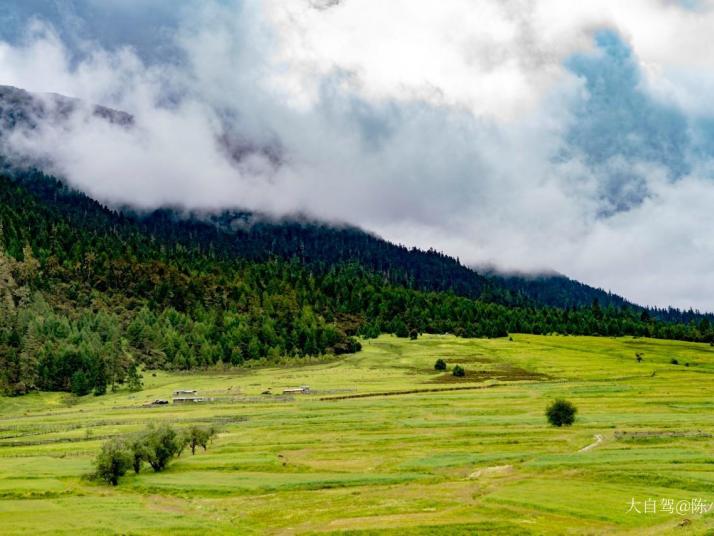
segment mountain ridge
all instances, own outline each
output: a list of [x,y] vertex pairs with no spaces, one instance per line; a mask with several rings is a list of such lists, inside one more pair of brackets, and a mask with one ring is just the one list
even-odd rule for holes
[[[168,221],[179,221],[203,234],[202,224],[210,224],[225,232],[233,233],[242,240],[241,253],[248,258],[264,259],[266,253],[288,258],[295,255],[310,259],[323,258],[327,263],[356,261],[379,273],[389,274],[392,281],[420,290],[449,291],[472,298],[482,297],[508,305],[523,305],[529,303],[563,308],[589,306],[595,300],[604,306],[630,307],[669,321],[690,321],[698,316],[698,311],[644,307],[616,294],[579,282],[557,272],[518,274],[500,272],[497,268],[462,265],[458,260],[435,249],[424,250],[391,243],[352,224],[323,222],[303,215],[275,219],[265,215],[239,209],[228,209],[212,212],[165,207],[147,211],[125,206],[117,210],[150,226]],[[67,122],[73,114],[81,113],[132,129],[136,122],[131,114],[102,106],[88,106],[78,99],[50,93],[40,95],[10,86],[0,86],[0,141],[7,132],[16,130],[31,131],[46,122]],[[244,140],[238,145],[224,146],[230,159],[240,159],[252,150],[266,152],[266,148],[255,147]],[[328,235],[342,243],[341,251],[325,251],[320,241]],[[276,251],[270,233],[281,234],[281,247]],[[217,142],[228,145],[230,137],[224,134]],[[25,167],[41,162],[23,162]],[[4,165],[5,172],[10,171],[11,166]],[[275,155],[276,166],[280,159]],[[391,275],[395,269],[399,275]]]

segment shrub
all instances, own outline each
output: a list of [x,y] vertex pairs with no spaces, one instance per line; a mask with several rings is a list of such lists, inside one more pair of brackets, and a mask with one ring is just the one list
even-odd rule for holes
[[143,463],[148,461],[149,455],[146,438],[147,433],[142,433],[134,437],[129,443],[132,456],[132,466],[135,473],[139,475]]
[[190,427],[186,435],[186,443],[190,448],[193,456],[198,445],[206,452],[209,441],[216,435],[217,431],[214,427],[203,427],[194,425]]
[[142,376],[139,372],[138,366],[134,362],[130,367],[127,374],[127,386],[129,391],[133,392],[137,392],[143,390],[143,385]]
[[398,319],[393,322],[393,327],[394,333],[397,337],[402,338],[407,338],[409,335],[409,331],[405,323],[400,319]]
[[571,402],[561,399],[557,399],[547,407],[546,414],[548,421],[551,425],[560,427],[563,426],[571,426],[575,420],[575,415],[577,411],[576,407]]
[[182,448],[181,439],[175,430],[166,424],[150,429],[144,437],[144,441],[146,460],[155,472],[163,471],[172,457],[178,455]]
[[361,342],[353,337],[345,337],[344,339],[337,342],[332,346],[335,355],[339,355],[359,352],[362,348]]
[[112,485],[116,486],[120,477],[124,475],[132,466],[132,451],[123,439],[115,438],[106,442],[102,447],[95,461],[96,471],[96,476]]
[[108,380],[107,369],[105,361],[100,359],[97,363],[94,369],[93,374],[93,392],[95,396],[101,396],[106,394],[107,388],[107,384]]
[[70,382],[70,389],[72,393],[78,396],[83,396],[89,393],[91,389],[91,386],[88,379],[86,374],[80,370],[75,372],[71,377]]
[[434,369],[438,371],[442,371],[446,370],[447,366],[446,362],[442,359],[441,358],[437,359],[434,365]]
[[106,394],[107,388],[106,381],[103,379],[98,379],[93,391],[94,395],[97,396],[101,396],[105,394]]
[[466,373],[465,374],[465,369],[459,365],[457,365],[453,368],[452,375],[456,377],[464,377]]

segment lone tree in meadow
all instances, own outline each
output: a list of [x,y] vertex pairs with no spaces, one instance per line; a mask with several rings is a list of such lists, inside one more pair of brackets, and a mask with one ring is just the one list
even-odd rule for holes
[[551,425],[559,427],[572,425],[575,420],[575,415],[577,412],[577,408],[569,401],[561,399],[557,399],[548,406],[546,410],[546,414],[548,421]]
[[197,447],[202,447],[206,452],[208,444],[212,438],[216,435],[217,431],[214,427],[191,426],[186,437],[187,443],[190,448],[193,456]]
[[159,472],[165,469],[172,458],[180,456],[181,452],[188,442],[187,436],[183,433],[166,424],[156,426],[150,425],[148,429],[129,438],[127,442],[131,456],[131,466],[137,475],[141,471],[143,463],[148,463],[155,472]]
[[441,358],[437,359],[434,365],[434,369],[438,371],[442,371],[446,370],[447,366],[446,362],[442,359]]
[[464,377],[466,373],[464,368],[459,365],[457,365],[453,368],[452,374],[456,377]]
[[108,441],[104,444],[95,461],[96,471],[96,476],[114,486],[116,486],[120,477],[125,475],[128,470],[132,467],[133,457],[131,449],[123,439],[115,438]]
[[145,436],[145,443],[147,451],[147,455],[146,460],[155,472],[163,471],[173,457],[178,455],[182,449],[181,437],[173,428],[167,425],[162,425],[150,429]]

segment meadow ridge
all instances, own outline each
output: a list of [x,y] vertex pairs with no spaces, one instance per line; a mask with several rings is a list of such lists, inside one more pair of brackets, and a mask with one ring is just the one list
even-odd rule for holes
[[[312,364],[193,373],[144,372],[144,390],[78,398],[64,393],[36,393],[2,400],[0,407],[0,532],[5,534],[312,534],[316,533],[385,534],[705,534],[714,530],[714,467],[714,347],[704,344],[647,339],[517,335],[509,339],[462,339],[450,336],[424,336],[415,341],[388,336],[363,341],[363,352]],[[222,431],[206,451],[186,452],[162,473],[127,474],[115,488],[85,478],[92,470],[92,461],[105,438],[142,429],[150,422],[217,424]],[[550,401],[563,397],[578,407],[577,421],[570,429],[549,427],[543,413]],[[212,403],[142,407],[156,399],[169,399],[176,389],[194,389],[216,400]],[[310,394],[283,396],[283,388],[309,385]],[[455,378],[449,371],[456,363],[467,369],[465,378]],[[433,370],[437,357],[448,362],[446,373]]]

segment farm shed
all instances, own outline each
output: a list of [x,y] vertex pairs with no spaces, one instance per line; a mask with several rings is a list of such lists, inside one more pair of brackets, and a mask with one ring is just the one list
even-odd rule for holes
[[309,394],[310,390],[309,386],[299,386],[301,387],[287,388],[283,390],[283,394]]
[[197,397],[186,396],[182,397],[173,397],[173,404],[183,404],[200,403],[204,403],[211,402],[213,399],[205,397]]

